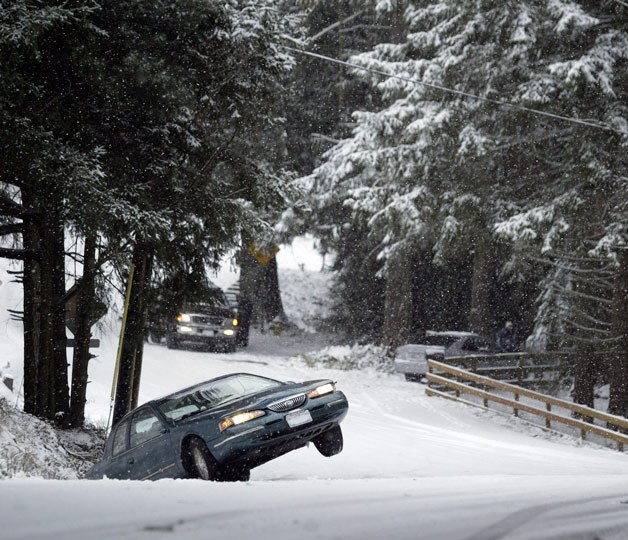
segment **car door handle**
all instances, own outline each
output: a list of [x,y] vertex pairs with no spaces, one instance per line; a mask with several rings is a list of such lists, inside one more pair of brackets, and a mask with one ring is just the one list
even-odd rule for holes
[[127,460],[127,464],[131,465],[135,463],[135,459],[134,458],[130,458]]

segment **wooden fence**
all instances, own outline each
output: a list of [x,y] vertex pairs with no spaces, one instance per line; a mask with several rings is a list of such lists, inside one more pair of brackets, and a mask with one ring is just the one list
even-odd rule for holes
[[[491,401],[512,408],[515,417],[522,411],[545,419],[545,428],[551,428],[552,422],[560,423],[580,430],[581,438],[586,439],[587,433],[592,433],[605,439],[614,441],[620,451],[624,451],[624,445],[628,443],[628,419],[612,415],[587,407],[530,390],[503,380],[498,380],[428,358],[427,388],[426,393],[431,396],[439,396],[474,405],[479,405],[461,398],[462,393],[481,398],[486,409]],[[538,402],[541,407],[520,402],[521,397]],[[554,408],[559,408],[568,412],[570,416],[558,414]],[[490,392],[491,389],[499,391],[503,394],[511,394],[512,398]],[[596,425],[595,420],[604,423],[607,427]],[[513,369],[513,366],[498,369]],[[525,366],[531,368],[540,366]]]
[[[575,358],[573,353],[557,352],[539,353],[505,353],[497,355],[471,355],[459,357],[449,357],[444,361],[449,365],[458,366],[477,374],[499,379],[521,386],[528,386],[541,387],[551,385],[559,378],[570,372]],[[545,374],[555,375],[554,380],[544,379]],[[438,356],[433,359],[439,361]]]

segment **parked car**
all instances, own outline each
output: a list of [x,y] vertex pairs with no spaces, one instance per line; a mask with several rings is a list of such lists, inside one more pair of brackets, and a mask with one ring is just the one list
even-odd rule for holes
[[117,479],[200,478],[205,480],[248,481],[251,469],[311,442],[323,456],[334,456],[343,449],[343,438],[340,424],[349,409],[347,399],[331,380],[325,379],[302,382],[284,382],[247,373],[236,373],[210,380],[145,404],[126,415],[117,423],[107,440],[102,460],[93,466],[85,478],[94,479],[106,477]]
[[464,332],[446,331],[442,332],[428,331],[420,343],[403,345],[396,349],[394,364],[395,371],[405,375],[406,380],[413,381],[420,381],[427,373],[427,356],[436,357],[440,356],[444,358],[483,354],[498,354],[502,352],[494,342],[487,338],[471,332]]
[[187,346],[200,345],[233,353],[236,349],[238,325],[237,311],[230,306],[224,293],[220,288],[212,289],[212,298],[207,302],[201,302],[184,305],[173,321],[168,324],[166,336],[167,347],[171,349]]

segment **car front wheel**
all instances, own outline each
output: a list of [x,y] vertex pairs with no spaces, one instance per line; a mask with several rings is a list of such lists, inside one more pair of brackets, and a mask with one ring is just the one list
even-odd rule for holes
[[190,440],[187,449],[187,460],[189,464],[190,473],[194,477],[206,480],[216,480],[218,476],[218,464],[209,451],[206,445],[201,439],[194,438]]
[[250,470],[244,467],[228,467],[222,471],[218,479],[227,482],[248,482],[250,479]]
[[332,428],[319,435],[313,439],[314,445],[321,454],[326,457],[331,457],[341,452],[343,448],[343,435],[340,426],[337,425]]
[[178,348],[178,344],[177,340],[174,336],[170,335],[166,335],[166,344],[168,349],[176,349]]

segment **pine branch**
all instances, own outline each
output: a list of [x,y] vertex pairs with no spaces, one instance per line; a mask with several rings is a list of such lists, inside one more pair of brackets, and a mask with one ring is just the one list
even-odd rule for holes
[[608,290],[614,290],[614,284],[604,279],[592,277],[593,278],[587,278],[580,276],[570,276],[570,279],[575,283],[588,285],[589,287]]
[[584,298],[607,305],[612,306],[613,302],[610,300],[594,296],[584,293],[572,290],[554,283],[550,286],[563,294],[575,296],[580,298]]
[[567,271],[576,274],[588,274],[609,276],[613,276],[615,273],[612,269],[612,267],[608,265],[600,269],[586,269],[579,267],[568,266],[552,260],[531,256],[533,255],[526,255],[526,258],[532,261],[553,266],[553,267]]
[[311,133],[310,138],[314,141],[319,141],[328,142],[332,144],[338,144],[340,141],[340,139],[336,139],[328,136],[324,134],[316,133]]
[[7,196],[3,194],[4,195],[0,195],[0,211],[6,215],[13,217],[21,217],[22,213],[24,210],[23,206],[17,203]]
[[40,250],[36,249],[22,249],[0,248],[0,258],[3,258],[19,260],[35,260],[40,261],[42,256]]
[[571,340],[582,343],[597,345],[608,343],[615,343],[619,342],[622,338],[622,336],[618,336],[606,338],[598,337],[600,338],[586,338],[574,335],[565,336],[564,334],[549,333],[553,337],[557,337],[565,339],[567,337]]
[[610,335],[611,334],[610,330],[606,330],[597,328],[588,327],[575,322],[569,319],[565,319],[565,323],[574,327],[580,330],[596,334]]
[[583,318],[594,324],[611,328],[612,324],[607,322],[597,319],[589,314],[578,308],[572,307],[571,311],[579,315],[578,316]]
[[308,45],[316,41],[328,33],[341,26],[355,19],[361,15],[365,13],[365,10],[361,10],[344,19],[336,22],[320,31],[313,36],[307,39]]
[[340,33],[349,33],[353,31],[361,29],[378,30],[390,30],[394,28],[390,26],[379,25],[363,24],[358,24],[356,25],[339,30]]
[[0,225],[0,236],[3,236],[11,234],[24,233],[24,223],[13,223],[11,224]]
[[27,217],[31,217],[39,215],[40,213],[33,210],[27,209],[22,206],[23,205],[17,203],[7,196],[3,194],[0,197],[0,213],[7,216],[19,218],[23,219]]

